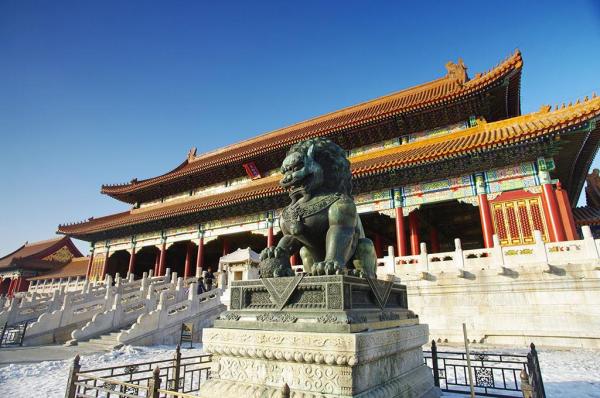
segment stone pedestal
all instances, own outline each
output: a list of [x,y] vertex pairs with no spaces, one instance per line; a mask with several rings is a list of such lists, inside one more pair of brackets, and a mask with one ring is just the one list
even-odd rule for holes
[[439,397],[439,390],[434,387],[431,371],[424,363],[421,346],[428,342],[428,327],[418,323],[418,318],[406,309],[406,291],[404,286],[389,282],[344,276],[302,277],[296,277],[237,282],[232,283],[231,310],[224,313],[211,329],[205,330],[203,338],[205,350],[213,355],[212,379],[203,384],[199,395],[206,398],[245,397],[280,397],[285,384],[291,389],[290,397],[304,398],[363,397]]

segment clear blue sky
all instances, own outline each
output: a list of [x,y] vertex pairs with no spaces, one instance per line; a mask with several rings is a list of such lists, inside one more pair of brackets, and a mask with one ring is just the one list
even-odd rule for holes
[[600,89],[600,7],[597,1],[526,2],[522,1],[435,2],[331,1],[272,2],[128,1],[0,1],[0,255],[25,242],[53,237],[58,224],[124,210],[129,207],[99,193],[101,183],[116,183],[158,175],[178,165],[193,145],[203,152],[336,109],[443,76],[445,62],[463,57],[471,75],[491,68],[518,48],[523,52],[522,112],[537,111],[541,104],[567,102]]

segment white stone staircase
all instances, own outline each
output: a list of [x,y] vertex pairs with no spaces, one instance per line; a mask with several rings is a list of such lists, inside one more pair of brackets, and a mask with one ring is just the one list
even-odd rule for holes
[[130,325],[128,327],[112,332],[107,333],[90,339],[86,341],[80,341],[77,345],[83,349],[91,351],[111,351],[119,348],[124,345],[117,340],[119,334],[128,329],[129,329]]

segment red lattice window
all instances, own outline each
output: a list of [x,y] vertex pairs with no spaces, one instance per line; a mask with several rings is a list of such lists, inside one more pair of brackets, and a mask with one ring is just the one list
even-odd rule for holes
[[542,232],[543,240],[548,242],[548,234],[547,227],[543,212],[541,210],[541,199],[539,195],[522,198],[496,202],[492,202],[492,213],[495,232],[503,246],[534,243],[533,230],[539,230]]

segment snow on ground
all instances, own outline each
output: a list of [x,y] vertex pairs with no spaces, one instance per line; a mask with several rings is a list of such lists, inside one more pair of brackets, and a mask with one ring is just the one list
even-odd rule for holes
[[[600,351],[578,349],[574,350],[551,350],[539,349],[539,355],[547,396],[551,398],[571,397],[576,398],[600,398]],[[66,382],[70,361],[45,361],[40,363],[30,364],[13,364],[0,368],[0,397],[29,398],[64,398]],[[133,362],[141,362],[153,360],[172,358],[175,346],[136,347],[126,346],[120,349],[107,353],[86,355],[81,358],[82,369],[96,368],[121,365]],[[188,356],[201,354],[201,348],[197,345],[195,349],[182,349],[182,356]],[[446,395],[450,397],[467,397],[464,395]],[[505,350],[492,348],[488,350],[499,352]]]
[[[68,372],[72,361],[66,361],[47,361],[31,364],[13,364],[0,368],[0,397],[22,398],[64,398]],[[116,366],[136,362],[153,361],[163,359],[171,359],[175,351],[175,346],[134,347],[130,346],[125,346],[111,352],[86,355],[82,356],[80,362],[82,370],[89,369]],[[196,344],[194,349],[182,349],[182,357],[198,355],[202,353],[201,346]]]

